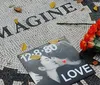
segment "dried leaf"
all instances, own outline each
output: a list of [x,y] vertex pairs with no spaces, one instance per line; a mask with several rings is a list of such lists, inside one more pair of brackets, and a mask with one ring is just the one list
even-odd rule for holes
[[24,51],[27,49],[27,44],[25,43],[23,43],[21,47],[21,50]]
[[78,2],[76,3],[80,3],[84,1],[82,0],[76,0]]
[[38,55],[32,55],[30,58],[33,60],[40,60],[41,57]]
[[51,2],[50,4],[50,8],[54,8],[56,5],[56,3],[55,2]]
[[81,11],[85,10],[85,8],[82,8]]
[[18,24],[18,19],[14,19],[15,24]]
[[10,5],[9,8],[11,8],[15,6],[16,5]]
[[52,40],[48,42],[51,44],[56,44],[60,41],[57,39],[56,40]]
[[95,5],[93,8],[94,11],[98,11],[98,6]]
[[21,13],[22,12],[22,8],[18,7],[14,7],[14,10],[17,12]]

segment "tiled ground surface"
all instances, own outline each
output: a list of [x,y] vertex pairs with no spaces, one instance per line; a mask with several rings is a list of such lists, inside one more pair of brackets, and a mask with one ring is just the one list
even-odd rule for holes
[[[23,67],[21,63],[19,61],[17,57],[17,55],[22,53],[21,49],[20,51],[20,46],[23,42],[26,43],[27,43],[28,47],[27,51],[35,47],[37,47],[47,42],[48,40],[58,38],[63,36],[67,36],[66,37],[78,51],[80,51],[79,46],[79,42],[81,39],[83,35],[88,29],[90,27],[85,25],[81,26],[62,26],[55,24],[58,22],[79,22],[83,23],[85,22],[90,23],[94,23],[95,20],[95,19],[93,16],[91,19],[90,15],[92,16],[94,13],[89,9],[88,5],[85,4],[84,6],[80,3],[81,4],[77,4],[76,1],[72,0],[52,0],[56,2],[56,7],[58,7],[63,12],[63,16],[59,15],[59,16],[56,14],[52,16],[55,16],[57,18],[52,20],[52,18],[47,13],[46,11],[50,10],[54,10],[55,9],[50,9],[49,4],[52,1],[50,0],[0,0],[0,31],[2,34],[2,28],[6,26],[7,26],[8,30],[14,35],[7,37],[7,35],[5,32],[5,38],[0,37],[0,78],[0,85],[28,85],[28,81],[30,81],[29,85],[33,85],[32,81],[29,76],[28,76],[26,71]],[[97,67],[92,66],[96,72],[96,76],[92,76],[75,84],[76,85],[100,85],[100,79],[99,81],[100,75],[100,66],[95,66]],[[31,16],[35,16],[37,17],[35,20],[39,19],[41,20],[41,24],[39,26],[31,27],[26,24],[26,19]],[[67,3],[70,2],[74,8],[78,9],[77,10],[68,14],[63,10],[62,9],[60,6],[65,4]],[[21,32],[17,33],[16,32],[16,27],[14,21],[12,21],[16,18],[18,18],[19,22],[30,29],[28,30],[23,31],[23,29],[19,30]],[[8,7],[11,5],[13,5],[21,7],[23,9],[22,13],[16,13],[13,9],[13,7],[11,8]],[[45,22],[41,16],[39,14],[44,12],[45,16],[47,16],[49,20],[48,22]],[[30,22],[36,24],[38,24],[33,20],[35,19],[31,19]],[[100,3],[98,2],[94,2],[94,3],[99,5]],[[85,10],[81,11],[79,11],[83,8],[85,8]],[[86,0],[91,2],[95,0],[94,0]],[[15,80],[14,75],[15,76],[16,74],[17,78]],[[96,0],[97,1],[99,1],[100,0]],[[98,13],[100,12],[97,12],[96,14]],[[99,14],[98,14],[98,18],[99,16]],[[12,69],[7,69],[10,68]],[[13,70],[16,69],[18,70]],[[94,21],[92,21],[93,19]],[[12,75],[13,77],[11,77]]]

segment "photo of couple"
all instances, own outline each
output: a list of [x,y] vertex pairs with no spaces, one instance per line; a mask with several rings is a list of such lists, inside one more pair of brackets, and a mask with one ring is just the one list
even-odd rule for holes
[[[79,55],[77,51],[66,39],[64,39],[60,40],[60,41],[56,43],[57,48],[56,50],[49,53],[42,52],[42,56],[41,54],[40,59],[35,59],[34,61],[34,59],[27,62],[26,62],[22,59],[20,59],[26,69],[29,73],[29,74],[32,78],[34,81],[36,85],[62,85],[63,82],[65,82],[61,80],[65,78],[63,77],[61,77],[61,73],[65,72],[71,68],[69,67],[78,67],[84,64],[85,64],[85,62],[79,58]],[[37,48],[36,49],[42,50],[42,48],[46,45],[48,44],[46,44]],[[29,51],[30,53],[33,52],[34,48],[33,50]],[[69,68],[66,67],[68,66]]]

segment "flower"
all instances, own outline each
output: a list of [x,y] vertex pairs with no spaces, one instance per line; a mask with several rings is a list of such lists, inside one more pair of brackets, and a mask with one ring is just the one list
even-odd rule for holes
[[93,48],[95,44],[93,43],[95,42],[88,42],[87,47],[88,48]]
[[87,44],[85,40],[81,40],[80,44],[80,48],[84,51],[87,49]]
[[89,28],[87,33],[85,34],[83,39],[82,39],[80,43],[80,48],[83,50],[81,51],[86,51],[88,49],[94,48],[94,46],[97,51],[95,52],[99,52],[100,50],[100,19],[98,19],[95,24],[91,24],[93,25],[89,27],[91,28]]
[[91,41],[86,42],[84,39],[82,40],[81,40],[80,44],[80,48],[84,51],[88,49],[89,48],[93,48],[95,45],[95,43]]
[[86,42],[91,41],[93,41],[95,37],[95,34],[92,34],[90,35],[86,33],[84,37],[84,39]]
[[84,39],[87,43],[89,40],[89,34],[85,34],[84,37]]
[[97,33],[97,24],[92,24],[94,25],[90,26],[90,29],[88,30],[88,34],[95,34],[96,31]]
[[96,37],[94,33],[93,35],[88,36],[90,37],[89,41],[93,41],[95,38]]
[[100,30],[98,30],[96,34],[96,35],[100,37]]

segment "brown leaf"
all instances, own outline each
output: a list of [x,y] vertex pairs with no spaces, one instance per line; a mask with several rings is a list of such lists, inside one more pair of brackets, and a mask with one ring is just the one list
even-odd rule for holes
[[76,3],[80,3],[84,1],[82,0],[76,0],[78,2]]
[[22,12],[22,8],[18,7],[14,7],[14,10],[17,12],[21,13]]

